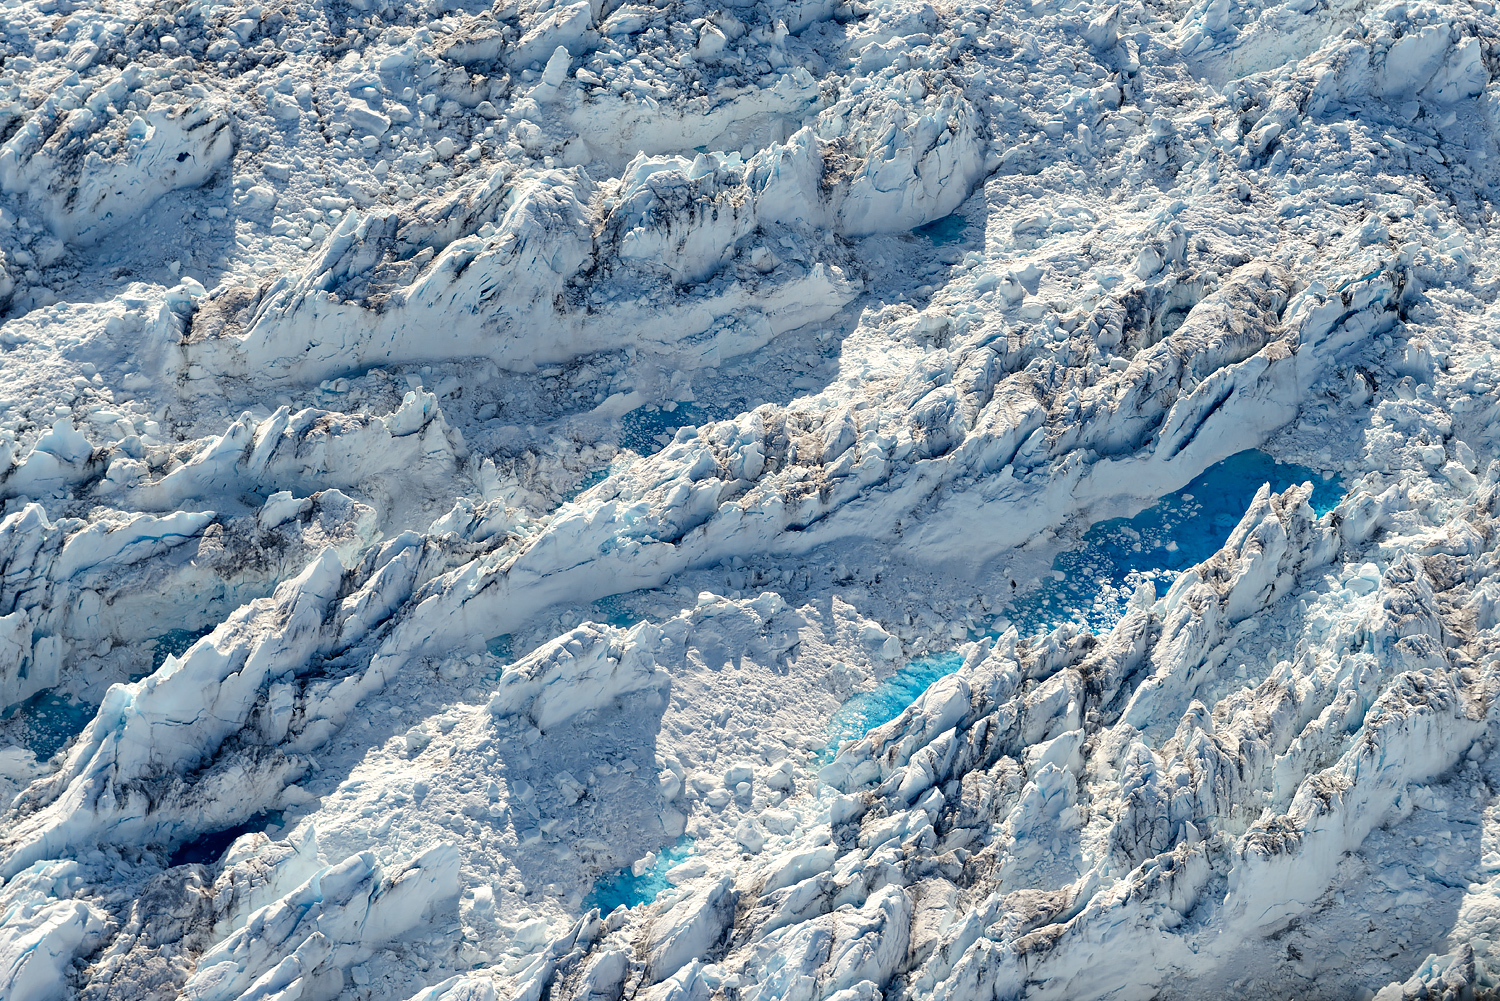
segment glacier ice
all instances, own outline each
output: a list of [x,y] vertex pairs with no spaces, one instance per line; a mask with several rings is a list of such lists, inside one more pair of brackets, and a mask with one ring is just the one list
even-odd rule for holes
[[8,0],[0,66],[0,998],[230,1001],[920,1001],[1240,997],[1473,998],[1500,992],[1500,632],[1500,415],[1494,260],[1500,22],[1490,2],[931,3],[903,0],[357,2],[112,4]]

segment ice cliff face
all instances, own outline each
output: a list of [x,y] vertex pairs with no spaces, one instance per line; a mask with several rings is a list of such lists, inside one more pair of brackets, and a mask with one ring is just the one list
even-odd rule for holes
[[0,998],[231,1001],[861,1001],[1231,997],[1476,998],[1500,991],[1500,577],[1500,429],[1491,234],[1500,159],[1500,26],[1491,3],[857,3],[539,2],[78,4],[9,0],[0,34]]

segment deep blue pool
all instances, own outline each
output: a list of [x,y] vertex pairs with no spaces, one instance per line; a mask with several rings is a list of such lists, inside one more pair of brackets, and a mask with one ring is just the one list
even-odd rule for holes
[[1103,521],[1088,528],[1081,547],[1058,555],[1040,586],[1011,603],[1003,615],[1026,636],[1048,631],[1065,622],[1078,621],[1097,631],[1110,628],[1120,618],[1135,587],[1147,580],[1153,581],[1159,594],[1164,593],[1181,571],[1210,557],[1225,543],[1262,484],[1269,483],[1275,492],[1310,479],[1314,486],[1311,503],[1315,513],[1322,514],[1336,506],[1344,491],[1338,478],[1324,480],[1318,472],[1298,465],[1278,462],[1265,452],[1247,449],[1209,468],[1183,489],[1165,497],[1133,517]]
[[[720,409],[708,409],[696,403],[678,403],[671,412],[658,408],[640,407],[621,417],[620,446],[642,455],[651,455],[661,450],[681,427],[699,427],[725,417],[727,412]],[[668,441],[659,440],[663,435]]]
[[172,854],[169,860],[169,866],[189,864],[211,865],[219,861],[234,841],[244,834],[264,831],[269,827],[282,825],[284,818],[282,811],[266,811],[254,815],[243,823],[218,831],[206,833],[193,840],[179,846]]
[[46,761],[61,750],[82,731],[95,714],[97,707],[69,695],[60,695],[49,689],[38,693],[14,708],[7,715],[12,735],[41,761]]

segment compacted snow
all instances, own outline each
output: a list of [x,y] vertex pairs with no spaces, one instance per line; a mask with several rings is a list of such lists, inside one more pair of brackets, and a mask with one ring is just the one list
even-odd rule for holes
[[0,1],[0,897],[0,998],[225,1001],[969,1001],[973,999],[1472,998],[1500,988],[1500,292],[1494,195],[1500,187],[1500,21],[1490,0],[1047,0],[938,4],[909,0],[423,0]]

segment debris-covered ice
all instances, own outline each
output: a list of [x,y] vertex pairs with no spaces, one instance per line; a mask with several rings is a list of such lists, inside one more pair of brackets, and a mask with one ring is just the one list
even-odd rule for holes
[[0,8],[0,998],[4,1001],[998,1001],[1002,999],[1473,998],[1500,992],[1500,317],[1490,240],[1500,176],[1500,21],[1489,0],[923,3],[918,0],[508,0],[111,3],[8,0]]

